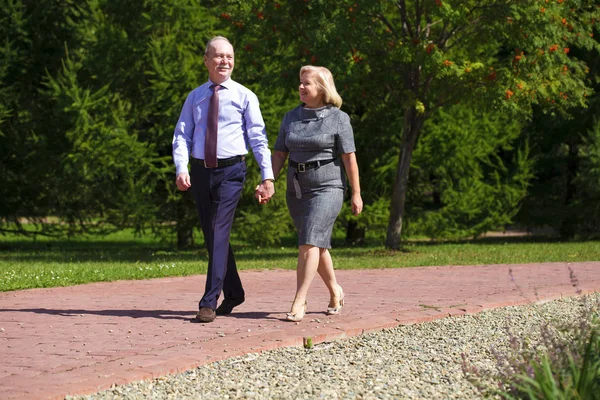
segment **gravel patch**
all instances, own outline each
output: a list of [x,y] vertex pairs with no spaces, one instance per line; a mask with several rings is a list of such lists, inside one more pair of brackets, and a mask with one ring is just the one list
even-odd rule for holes
[[66,398],[71,400],[146,399],[437,399],[479,399],[483,396],[465,379],[461,367],[461,354],[465,354],[470,362],[481,369],[495,370],[496,361],[490,350],[492,346],[500,352],[508,352],[509,338],[507,328],[516,336],[534,341],[539,337],[541,325],[548,323],[560,325],[580,320],[585,304],[599,304],[600,292],[589,296],[574,297],[533,305],[508,307],[485,311],[474,315],[445,318],[432,322],[398,327],[334,342],[315,345],[312,349],[296,348],[284,348],[257,354],[249,354],[213,363],[179,374],[119,386],[88,396]]

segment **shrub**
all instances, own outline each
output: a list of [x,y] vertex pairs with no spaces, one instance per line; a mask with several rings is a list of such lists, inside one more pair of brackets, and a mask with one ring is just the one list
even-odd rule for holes
[[[496,362],[496,371],[482,371],[471,364],[463,353],[463,372],[468,380],[487,395],[497,395],[506,399],[600,399],[600,327],[598,321],[598,301],[594,302],[588,297],[583,297],[580,317],[573,322],[560,325],[543,324],[539,341],[531,344],[527,338],[521,338],[509,331],[509,353],[491,349],[492,354]],[[497,387],[492,387],[487,383],[491,380],[498,382]]]

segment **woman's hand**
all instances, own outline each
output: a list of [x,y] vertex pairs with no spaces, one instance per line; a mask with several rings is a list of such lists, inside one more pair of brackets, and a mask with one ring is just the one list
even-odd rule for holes
[[353,193],[352,196],[351,200],[352,214],[356,216],[357,215],[361,213],[363,209],[363,201],[361,196],[359,192],[357,193]]
[[352,190],[352,196],[351,200],[352,206],[352,214],[357,215],[361,213],[363,209],[363,203],[360,191],[359,173],[355,152],[351,153],[347,153],[341,154],[342,162],[343,160],[345,170],[349,180],[350,186]]

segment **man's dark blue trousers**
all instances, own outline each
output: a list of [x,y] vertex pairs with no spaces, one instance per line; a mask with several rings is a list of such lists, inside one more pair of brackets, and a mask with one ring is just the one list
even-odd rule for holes
[[200,160],[192,160],[190,177],[191,181],[191,188],[196,204],[206,245],[209,255],[209,261],[206,281],[205,292],[199,303],[199,307],[206,307],[216,310],[219,294],[223,291],[225,298],[243,298],[245,294],[242,285],[237,269],[233,252],[230,243],[230,235],[234,219],[236,208],[241,196],[246,176],[246,164],[244,160],[231,165],[214,168],[206,168]]

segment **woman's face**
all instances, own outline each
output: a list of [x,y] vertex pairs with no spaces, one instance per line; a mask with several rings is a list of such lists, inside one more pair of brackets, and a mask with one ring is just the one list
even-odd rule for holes
[[301,74],[299,89],[300,101],[304,103],[307,107],[312,108],[316,108],[324,106],[323,95],[316,81],[316,72],[308,71]]

